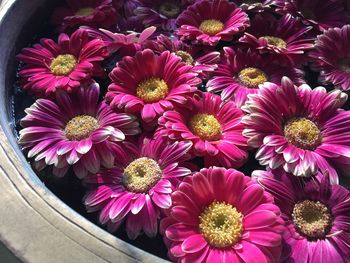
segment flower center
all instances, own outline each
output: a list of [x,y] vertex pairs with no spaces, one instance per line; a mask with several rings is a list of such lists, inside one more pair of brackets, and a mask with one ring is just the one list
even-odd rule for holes
[[159,181],[161,177],[162,171],[157,162],[152,159],[145,157],[137,159],[132,162],[126,167],[124,171],[123,182],[128,191],[139,193],[145,193]]
[[321,142],[321,133],[319,129],[315,123],[308,119],[304,118],[297,118],[293,119],[286,124],[284,128],[284,134],[288,141],[298,147],[304,149],[308,150],[312,150],[319,146]]
[[213,19],[208,19],[210,20],[205,20],[200,24],[199,29],[205,33],[209,35],[215,35],[220,32],[224,29],[224,25],[221,21]]
[[88,16],[94,13],[95,10],[94,9],[90,7],[85,7],[87,8],[82,8],[77,11],[76,14],[78,16]]
[[66,76],[70,74],[74,69],[77,63],[77,59],[73,55],[69,54],[65,54],[63,55],[59,55],[55,58],[52,61],[50,67],[52,73],[57,76]]
[[196,135],[200,137],[201,139],[205,140],[212,141],[220,139],[221,135],[221,126],[218,120],[212,115],[201,113],[194,116],[193,116],[189,123],[190,130]]
[[180,12],[181,11],[179,6],[172,2],[164,2],[164,3],[160,5],[159,9],[159,13],[169,18],[173,18],[177,17],[177,16]]
[[95,130],[99,127],[99,124],[96,118],[86,115],[78,115],[69,121],[66,125],[65,130],[65,134],[66,138],[72,141],[77,140],[81,140],[86,138]]
[[218,248],[222,248],[236,244],[240,238],[242,234],[243,228],[242,220],[243,218],[242,214],[238,212],[236,208],[231,205],[224,202],[216,202],[216,201],[211,204],[203,211],[199,217],[200,221],[199,228],[201,233],[210,245]]
[[185,51],[180,50],[175,53],[175,54],[181,58],[183,62],[189,65],[193,65],[194,60],[192,56],[187,52]]
[[240,83],[245,86],[249,88],[258,88],[259,85],[269,80],[268,79],[267,75],[264,72],[259,69],[251,67],[249,67],[242,70],[238,73],[238,78]]
[[341,59],[338,61],[339,68],[345,72],[348,73],[350,73],[350,58],[348,57]]
[[282,39],[277,37],[269,36],[264,36],[264,37],[269,45],[272,45],[278,48],[285,48],[287,47],[287,43]]
[[151,103],[159,101],[159,100],[165,98],[168,93],[168,86],[166,82],[162,79],[156,78],[151,78],[144,81],[140,84],[138,86],[136,90],[136,92],[137,96],[145,102],[147,103]]
[[304,235],[310,238],[321,238],[325,236],[328,232],[331,226],[332,221],[332,217],[330,212],[328,208],[323,204],[318,201],[317,202],[308,200],[303,201],[295,204],[292,215],[294,223],[299,231]]

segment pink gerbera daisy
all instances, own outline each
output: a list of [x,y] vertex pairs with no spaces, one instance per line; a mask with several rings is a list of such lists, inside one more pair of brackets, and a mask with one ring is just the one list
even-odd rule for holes
[[214,46],[217,45],[220,40],[225,41],[229,41],[233,39],[233,36],[242,31],[249,26],[249,19],[246,13],[244,12],[233,3],[226,0],[201,0],[192,5],[179,16],[177,20],[177,24],[179,27],[176,33],[180,36],[182,40],[192,40],[193,43],[196,43]]
[[29,108],[25,110],[27,114],[20,123],[23,128],[20,132],[19,144],[23,147],[24,150],[28,150],[28,158],[34,158],[34,165],[39,171],[49,165],[54,165],[53,173],[58,176],[64,176],[70,166],[73,166],[74,173],[80,178],[86,176],[88,172],[95,173],[99,171],[100,167],[112,167],[116,156],[113,149],[116,142],[123,141],[126,135],[135,135],[140,132],[137,120],[134,116],[121,113],[114,113],[108,105],[103,102],[98,105],[99,93],[99,87],[97,83],[93,83],[88,86],[82,86],[74,93],[68,94],[64,92],[60,92],[56,94],[56,102],[44,99],[39,99]]
[[267,82],[271,82],[279,85],[283,76],[286,76],[292,79],[292,81],[298,85],[304,83],[302,78],[303,74],[301,70],[294,68],[281,66],[268,55],[259,55],[258,53],[251,50],[235,50],[231,48],[224,48],[224,58],[222,63],[218,67],[213,76],[207,83],[207,91],[214,92],[222,91],[221,96],[224,101],[231,99],[233,99],[238,107],[242,106],[245,102],[248,94],[255,94],[259,92],[259,85]]
[[19,72],[22,88],[32,94],[42,97],[52,96],[54,92],[58,89],[69,91],[76,89],[85,81],[90,81],[92,76],[100,75],[104,72],[99,63],[109,55],[106,48],[101,40],[96,39],[92,40],[89,37],[87,32],[83,30],[78,30],[70,36],[64,34],[60,34],[57,43],[50,39],[42,39],[39,44],[34,45],[33,48],[24,48],[21,53],[17,55],[17,59],[25,63],[21,68]]
[[350,112],[339,109],[346,103],[347,95],[337,90],[328,93],[322,86],[312,90],[309,86],[305,84],[299,87],[295,86],[288,78],[283,77],[281,87],[271,83],[262,84],[259,94],[250,95],[249,99],[242,108],[247,113],[242,122],[246,125],[243,133],[248,139],[248,145],[258,149],[256,156],[261,165],[268,165],[272,170],[282,166],[286,172],[290,172],[297,176],[309,176],[316,173],[318,169],[329,172],[333,182],[338,182],[337,173],[333,167],[349,170],[350,160],[350,129],[348,125],[350,121]]
[[341,28],[333,28],[326,31],[321,35],[319,35],[317,39],[315,45],[315,49],[309,55],[314,59],[312,65],[313,69],[320,71],[321,76],[324,81],[329,83],[329,82],[344,90],[350,90],[350,25],[346,25]]
[[110,103],[112,107],[120,108],[132,113],[140,113],[142,120],[149,124],[156,122],[158,117],[166,110],[170,110],[178,106],[186,106],[189,97],[197,91],[197,87],[201,82],[196,73],[192,71],[192,66],[186,64],[181,62],[181,58],[167,51],[162,52],[159,56],[149,49],[139,52],[133,57],[125,57],[121,60],[110,74],[112,83],[108,88],[106,99]]
[[182,166],[183,162],[188,158],[187,152],[192,147],[190,142],[180,142],[170,143],[159,136],[154,139],[141,139],[139,144],[124,143],[123,148],[119,153],[116,162],[116,166],[112,169],[104,170],[97,174],[87,177],[85,181],[91,190],[83,200],[89,212],[100,211],[99,221],[103,224],[107,224],[111,232],[115,231],[126,220],[126,231],[130,239],[135,239],[143,230],[147,236],[154,237],[158,231],[158,220],[162,211],[169,208],[172,203],[171,196],[176,184],[181,178],[190,174],[190,170]]
[[98,30],[93,28],[85,27],[80,27],[85,30],[86,30],[91,38],[104,40],[103,41],[107,48],[110,53],[119,52],[119,57],[128,56],[133,56],[139,51],[143,50],[142,44],[147,40],[152,37],[157,28],[152,26],[143,30],[141,33],[132,32],[128,34],[116,33],[103,29]]
[[104,28],[109,28],[117,23],[117,19],[118,17],[116,8],[117,0],[66,0],[66,5],[56,8],[52,18],[53,23],[57,26],[60,32],[66,31],[68,29],[73,30],[82,25],[97,28],[101,27]]
[[169,248],[169,257],[175,262],[200,262],[204,263],[223,262],[241,263],[246,262],[278,262],[281,254],[281,235],[284,228],[279,209],[274,203],[272,197],[250,178],[235,170],[214,167],[209,169],[204,169],[190,177],[186,177],[172,196],[173,205],[168,213],[168,217],[161,221],[161,230],[164,234],[166,244]]
[[343,1],[339,0],[333,0],[329,1],[321,0],[275,0],[275,5],[277,6],[276,11],[283,14],[290,14],[296,17],[300,17],[305,24],[313,26],[316,29],[322,31],[334,27],[340,27],[348,22],[348,18],[344,10],[344,6]]
[[179,112],[175,111],[166,111],[160,119],[159,117],[160,134],[179,141],[184,140],[191,140],[193,143],[193,151],[196,156],[204,156],[206,166],[217,165],[228,167],[240,167],[245,161],[248,156],[247,151],[247,144],[246,140],[242,134],[244,127],[241,123],[241,119],[243,115],[242,111],[232,102],[223,103],[219,96],[209,93],[202,93],[201,97],[195,97],[192,101],[192,109]]
[[339,185],[330,185],[329,176],[325,175],[319,174],[320,179],[311,179],[307,181],[288,175],[281,171],[255,171],[252,176],[264,187],[266,191],[272,194],[276,204],[280,209],[287,228],[287,230],[282,234],[287,245],[285,250],[290,252],[286,261],[282,262],[306,263],[317,262],[328,262],[347,263],[350,255],[350,195],[349,190]]
[[315,40],[306,34],[313,28],[304,26],[299,19],[297,19],[288,14],[279,19],[278,19],[271,15],[266,13],[263,15],[257,14],[251,22],[251,26],[239,40],[240,41],[254,47],[262,53],[269,53],[275,56],[283,63],[298,64],[304,60],[305,52],[313,47],[313,41]]
[[145,44],[146,47],[151,49],[159,53],[167,50],[174,53],[182,59],[185,63],[193,66],[193,71],[198,73],[204,77],[207,75],[206,73],[214,71],[217,67],[217,64],[220,60],[220,52],[215,51],[211,51],[206,52],[201,46],[195,45],[189,45],[180,40],[175,37],[168,37],[163,35],[159,35],[155,41],[147,41]]
[[263,12],[267,10],[270,10],[272,5],[274,5],[274,1],[276,0],[234,0],[235,3],[246,12]]
[[176,27],[176,18],[189,6],[199,0],[165,0],[167,1],[161,0],[138,0],[142,4],[136,8],[135,12],[139,20],[141,20],[145,26],[157,26],[162,30],[169,31],[173,31]]

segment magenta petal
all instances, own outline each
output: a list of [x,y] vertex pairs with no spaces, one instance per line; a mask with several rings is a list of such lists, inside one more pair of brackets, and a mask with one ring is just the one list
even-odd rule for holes
[[194,253],[202,249],[206,246],[207,246],[207,242],[206,241],[201,234],[197,234],[190,236],[187,239],[186,238],[182,244],[182,249],[187,253]]
[[92,145],[92,141],[88,138],[89,139],[82,140],[77,143],[75,149],[78,153],[83,154],[85,154],[91,149]]
[[167,238],[168,238],[174,241],[182,241],[189,237],[190,236],[198,234],[194,227],[187,226],[180,223],[178,224],[174,224],[167,228],[165,233]]
[[250,230],[264,228],[270,226],[276,222],[276,214],[270,211],[265,210],[262,210],[258,211],[254,211],[243,218],[243,223],[246,230]]
[[136,198],[135,202],[132,205],[131,211],[134,215],[138,214],[145,204],[145,194],[139,194]]
[[251,262],[268,263],[270,262],[266,256],[259,248],[259,247],[251,243],[250,243],[243,240],[241,241],[242,249],[236,250],[236,252],[244,262]]

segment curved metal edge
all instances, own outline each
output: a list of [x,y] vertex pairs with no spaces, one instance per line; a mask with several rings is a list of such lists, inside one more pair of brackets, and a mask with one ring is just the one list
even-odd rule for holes
[[2,40],[0,44],[0,110],[2,114],[0,118],[1,127],[0,132],[0,193],[0,238],[18,258],[25,262],[75,262],[147,262],[154,263],[166,261],[143,251],[113,236],[90,222],[71,209],[50,192],[38,178],[32,170],[20,150],[11,129],[8,112],[7,89],[8,79],[6,75],[9,62],[13,57],[13,46],[23,26],[37,8],[42,4],[45,0],[5,0],[0,5],[0,35]]

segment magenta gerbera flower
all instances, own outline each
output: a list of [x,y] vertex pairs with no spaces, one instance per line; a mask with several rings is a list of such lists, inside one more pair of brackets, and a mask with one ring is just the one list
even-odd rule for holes
[[275,0],[234,0],[235,3],[246,12],[263,12],[271,9],[272,5],[274,5]]
[[176,27],[176,18],[189,6],[199,0],[165,0],[167,1],[161,0],[139,0],[141,5],[136,8],[135,12],[139,20],[141,20],[145,26],[156,26],[165,31],[173,31]]
[[235,50],[231,48],[224,48],[224,57],[222,62],[214,73],[212,78],[207,83],[207,91],[214,92],[222,91],[221,96],[223,101],[233,99],[238,107],[242,106],[245,102],[248,94],[255,94],[259,92],[259,85],[267,82],[271,82],[279,85],[283,76],[286,76],[292,79],[292,81],[298,85],[304,83],[303,78],[302,80],[303,73],[300,69],[289,67],[284,67],[279,64],[269,55],[259,55],[258,53],[251,50]]
[[184,110],[180,112],[174,111],[167,111],[159,118],[160,134],[179,141],[186,140],[191,140],[193,143],[193,149],[194,155],[200,156],[204,156],[206,166],[214,165],[218,165],[226,167],[240,167],[245,161],[248,156],[247,151],[247,144],[246,140],[242,134],[244,127],[241,121],[243,114],[241,110],[232,102],[223,103],[219,96],[209,93],[202,93],[201,97],[196,97],[191,101],[192,109]]
[[109,101],[112,107],[120,108],[132,113],[140,113],[142,120],[148,123],[153,123],[164,111],[173,109],[179,106],[186,106],[189,97],[197,91],[197,87],[201,82],[196,73],[192,71],[192,66],[186,64],[181,62],[181,58],[167,51],[162,52],[159,56],[149,49],[139,52],[133,57],[125,57],[121,60],[110,74],[112,82],[108,89],[106,100]]
[[92,189],[83,200],[89,212],[100,211],[99,221],[103,224],[107,224],[111,232],[115,231],[126,220],[126,231],[130,239],[135,239],[143,230],[146,235],[153,238],[158,232],[158,220],[162,211],[169,208],[172,203],[171,195],[179,179],[190,174],[190,170],[182,166],[183,162],[188,158],[187,152],[191,147],[191,142],[182,142],[168,143],[168,141],[158,136],[154,139],[143,139],[137,144],[124,143],[123,148],[119,153],[116,162],[116,166],[112,169],[102,171],[95,175],[87,177],[85,181]]
[[297,19],[288,14],[279,19],[269,14],[259,15],[258,13],[251,22],[251,26],[239,40],[239,41],[247,44],[250,46],[254,47],[262,53],[269,53],[274,55],[284,63],[288,62],[291,64],[300,64],[305,58],[305,52],[313,47],[313,38],[308,36],[307,33],[313,28],[304,26],[299,19]]
[[300,0],[275,0],[275,5],[277,6],[276,11],[283,14],[290,14],[296,17],[300,17],[304,23],[304,24],[313,26],[316,29],[322,31],[334,27],[341,27],[349,21],[347,16],[344,10],[344,6],[343,1],[339,0],[323,1],[325,0],[306,0],[308,1]]
[[109,55],[106,48],[101,40],[96,39],[92,40],[89,37],[87,32],[83,30],[78,30],[70,36],[64,34],[60,34],[57,43],[50,39],[42,39],[39,44],[34,45],[33,48],[23,48],[21,54],[17,55],[17,59],[25,63],[19,72],[22,88],[30,93],[42,97],[52,96],[57,89],[68,91],[78,89],[81,84],[86,81],[90,81],[92,76],[97,76],[102,74],[103,70],[99,64]]
[[53,24],[57,26],[60,32],[66,31],[68,29],[73,30],[82,25],[97,28],[109,28],[117,23],[118,14],[116,9],[117,5],[117,0],[83,0],[85,1],[77,0],[66,0],[66,5],[56,8],[54,13],[52,19]]
[[159,35],[155,41],[149,41],[145,42],[145,46],[159,53],[163,52],[167,50],[174,53],[182,59],[185,63],[193,66],[193,71],[199,73],[204,79],[207,75],[206,73],[214,71],[217,67],[217,65],[220,60],[220,52],[214,51],[210,51],[206,52],[201,46],[195,45],[189,45],[180,40],[175,37],[168,37],[164,35]]
[[283,262],[307,263],[316,262],[335,262],[343,263],[347,262],[350,255],[350,228],[349,224],[350,220],[350,195],[349,190],[339,185],[331,185],[329,179],[328,175],[321,176],[321,180],[317,179],[308,180],[307,182],[279,171],[254,171],[253,176],[267,191],[273,195],[276,204],[280,209],[287,228],[287,230],[282,234],[287,245],[286,251],[290,251],[288,260]]
[[176,33],[181,36],[181,40],[190,40],[194,43],[209,45],[213,46],[217,45],[220,40],[229,41],[233,39],[233,36],[242,31],[249,26],[249,19],[246,13],[244,12],[233,3],[226,0],[200,0],[186,9],[177,19],[177,24],[179,27]]
[[28,158],[34,158],[34,165],[39,171],[49,165],[54,165],[53,173],[58,176],[64,176],[70,166],[72,166],[75,174],[80,178],[86,176],[88,172],[93,173],[98,172],[101,167],[113,167],[114,159],[119,157],[114,154],[114,146],[116,142],[123,141],[126,135],[135,135],[140,132],[138,122],[135,116],[122,113],[114,113],[108,105],[103,102],[98,105],[99,91],[99,87],[97,83],[93,83],[88,86],[82,86],[74,93],[68,94],[64,92],[60,92],[56,94],[56,102],[44,99],[38,99],[30,108],[26,109],[27,115],[22,119],[20,123],[23,128],[20,132],[19,144],[23,147],[24,150],[28,150]]
[[313,59],[312,65],[313,69],[320,72],[321,77],[325,82],[330,83],[329,82],[340,88],[344,90],[350,90],[350,36],[350,25],[346,25],[341,28],[333,28],[326,31],[321,35],[319,35],[317,39],[315,45],[315,49],[309,54]]
[[152,26],[143,30],[141,33],[132,32],[128,34],[116,33],[103,29],[98,30],[93,28],[87,27],[80,27],[85,30],[86,30],[91,38],[104,40],[103,41],[107,48],[110,53],[114,53],[118,51],[120,57],[127,56],[133,56],[139,51],[143,50],[142,44],[147,40],[152,37],[157,28]]
[[308,85],[304,84],[298,88],[287,78],[283,78],[281,86],[270,83],[261,85],[259,94],[251,95],[242,109],[247,112],[242,122],[247,125],[243,133],[248,139],[248,145],[259,148],[256,157],[262,165],[267,165],[273,169],[282,166],[286,172],[290,172],[297,176],[309,176],[316,173],[318,169],[329,172],[333,183],[337,181],[337,173],[333,167],[349,170],[350,158],[350,129],[348,125],[350,118],[350,112],[339,109],[346,103],[347,95],[337,90],[328,93],[322,86],[312,90]]
[[161,230],[164,234],[166,244],[169,248],[169,256],[175,262],[201,262],[205,263],[218,262],[278,262],[281,254],[281,235],[284,228],[278,207],[274,205],[272,197],[250,178],[235,170],[214,167],[209,169],[203,169],[192,176],[186,177],[172,196],[173,205],[168,213],[168,217],[161,221]]

